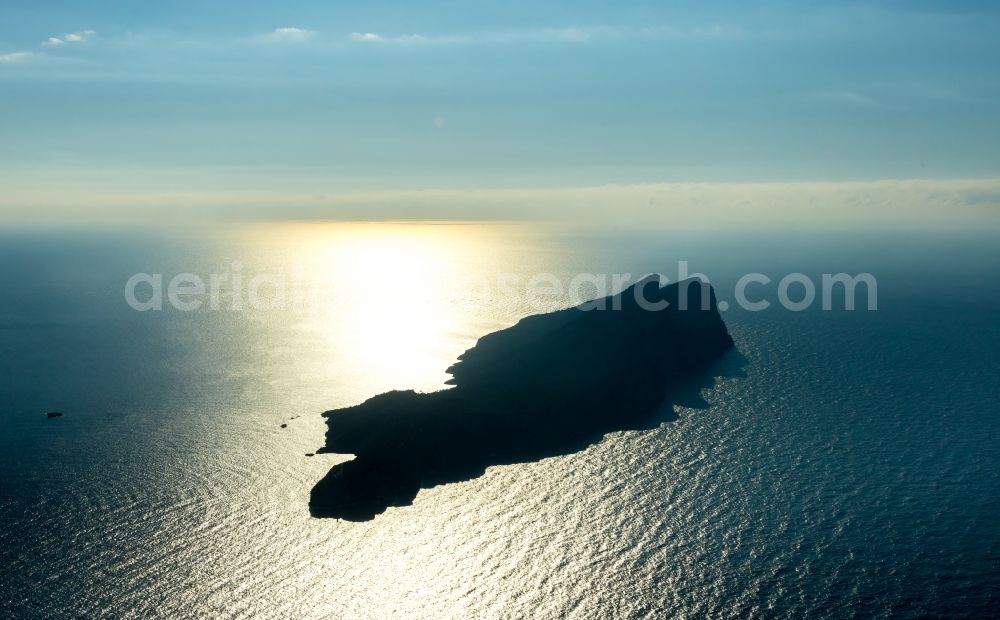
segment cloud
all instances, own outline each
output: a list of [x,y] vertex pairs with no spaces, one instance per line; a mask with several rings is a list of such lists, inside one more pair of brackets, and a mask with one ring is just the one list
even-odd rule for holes
[[50,37],[41,44],[46,47],[52,47],[76,43],[84,43],[97,34],[95,30],[85,30],[64,34],[60,37]]
[[436,116],[433,121],[434,126],[439,130],[444,128],[446,123],[445,117],[441,116]]
[[64,40],[67,42],[83,42],[90,36],[94,34],[94,31],[84,31],[80,33],[72,33],[65,35]]
[[[324,219],[393,220],[421,218],[432,220],[546,220],[560,222],[613,224],[618,227],[719,230],[754,230],[793,225],[798,230],[934,230],[971,230],[997,232],[1000,228],[1000,179],[956,180],[891,180],[854,182],[743,183],[662,183],[553,187],[508,187],[422,188],[390,190],[340,190],[325,177],[292,193],[254,170],[251,185],[237,190],[191,185],[180,189],[157,171],[93,172],[79,171],[65,177],[58,186],[41,182],[43,172],[27,176],[15,170],[0,169],[0,223],[46,221],[93,223],[95,216],[119,222],[142,217],[177,218],[176,204],[186,205],[186,217],[214,217],[239,220],[307,220]],[[94,191],[94,179],[107,179],[108,174],[127,174],[129,182],[111,183],[107,191]],[[24,204],[37,206],[25,211]]]
[[531,43],[546,44],[581,44],[620,39],[654,39],[687,37],[696,38],[735,38],[745,33],[740,29],[722,25],[684,30],[666,26],[635,28],[602,25],[581,26],[548,27],[447,34],[422,34],[388,35],[371,32],[352,32],[349,36],[350,41],[368,43],[405,43],[489,45],[497,45]]
[[316,34],[312,31],[295,27],[280,27],[260,38],[263,40],[273,42],[302,42],[310,39]]
[[0,54],[0,63],[13,63],[27,60],[33,56],[33,53],[24,51],[20,51],[4,54]]
[[822,91],[813,94],[809,97],[814,100],[831,103],[842,104],[858,107],[877,108],[885,108],[889,106],[873,98],[851,91]]
[[369,32],[352,32],[349,36],[351,41],[366,43],[398,43],[402,44],[411,43],[434,43],[455,42],[458,38],[450,36],[430,37],[417,34],[410,34],[395,36],[387,36]]
[[[893,180],[850,182],[742,183],[660,183],[542,188],[480,188],[395,190],[339,193],[331,190],[328,201],[311,213],[303,198],[298,199],[306,219],[324,212],[339,217],[362,219],[376,211],[384,219],[411,218],[419,212],[429,219],[511,219],[611,223],[620,226],[720,229],[769,229],[792,222],[801,230],[839,228],[853,230],[866,227],[883,230],[918,229],[983,229],[995,231],[1000,225],[996,213],[1000,198],[1000,179],[942,181],[926,180]],[[257,199],[265,205],[270,198],[261,196]],[[281,211],[283,217],[289,217],[290,211]],[[296,198],[284,197],[291,204]]]
[[486,42],[518,42],[522,41],[552,43],[581,43],[620,39],[658,39],[681,38],[720,39],[734,39],[745,35],[745,31],[737,27],[718,24],[709,26],[695,27],[684,29],[662,25],[637,28],[612,26],[605,25],[539,28],[494,33],[483,38]]
[[352,32],[350,35],[350,39],[353,41],[366,41],[371,42],[384,40],[382,36],[374,33],[370,33]]
[[545,28],[513,32],[499,35],[500,40],[506,39],[511,41],[526,40],[540,42],[555,42],[578,43],[589,41],[599,36],[618,35],[617,29],[605,27],[592,27],[588,28],[574,27],[563,27],[561,28]]
[[404,44],[413,43],[444,44],[505,44],[529,42],[542,43],[584,43],[597,38],[618,36],[619,30],[608,27],[565,27],[563,28],[542,28],[519,30],[484,32],[467,34],[454,34],[432,35],[411,34],[391,36],[370,32],[352,32],[349,36],[350,40],[355,42]]

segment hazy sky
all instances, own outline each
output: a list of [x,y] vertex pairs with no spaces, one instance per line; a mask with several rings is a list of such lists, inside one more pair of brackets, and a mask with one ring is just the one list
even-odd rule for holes
[[101,198],[149,203],[260,192],[318,200],[343,192],[438,188],[540,188],[681,182],[864,181],[878,179],[982,179],[1000,176],[1000,3],[903,1],[865,3],[797,2],[477,2],[277,2],[182,0],[167,2],[10,1],[0,4],[0,179],[5,188],[0,205],[38,205]]

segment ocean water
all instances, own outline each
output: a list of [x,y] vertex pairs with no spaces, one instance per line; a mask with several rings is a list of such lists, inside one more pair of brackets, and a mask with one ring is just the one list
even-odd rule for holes
[[[300,224],[164,232],[7,230],[0,237],[0,617],[542,618],[649,617],[988,617],[1000,615],[1000,282],[1000,244],[993,233],[584,230],[511,224]],[[577,273],[677,276],[680,261],[708,276],[731,308],[723,314],[739,350],[719,363],[719,379],[697,399],[660,412],[652,429],[614,433],[576,454],[493,468],[477,479],[421,491],[414,503],[360,523],[309,517],[308,491],[342,455],[304,456],[323,444],[323,412],[393,388],[438,389],[453,358],[486,333],[571,301],[565,287]],[[180,272],[248,281],[261,274],[258,304],[221,293],[217,308],[136,312],[125,300],[126,281],[135,273],[164,274],[164,285]],[[776,283],[787,273],[872,273],[878,280],[878,310],[821,310],[787,311],[777,304]],[[735,280],[749,271],[769,275],[773,284],[750,289],[775,303],[766,311],[749,312],[732,303]]]

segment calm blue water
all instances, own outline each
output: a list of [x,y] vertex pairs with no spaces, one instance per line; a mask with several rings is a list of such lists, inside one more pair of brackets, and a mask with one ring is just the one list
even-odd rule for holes
[[[0,617],[538,617],[987,617],[1000,615],[1000,282],[1000,242],[991,234],[692,233],[562,230],[510,225],[302,225],[182,233],[5,231],[0,241]],[[435,389],[450,362],[481,335],[566,301],[565,293],[496,292],[497,277],[550,273],[565,283],[578,272],[676,275],[678,259],[711,277],[722,299],[732,300],[733,282],[746,271],[761,271],[777,282],[785,273],[870,272],[878,278],[878,311],[729,311],[724,315],[745,362],[731,355],[701,405],[662,412],[656,429],[615,433],[580,453],[492,469],[479,479],[422,491],[414,503],[361,524],[309,518],[307,491],[342,456],[304,456],[322,444],[325,427],[319,413],[392,388]],[[232,273],[235,260],[243,274],[278,273],[310,299],[298,308],[286,301],[271,309],[135,312],[124,302],[124,283],[133,273]]]

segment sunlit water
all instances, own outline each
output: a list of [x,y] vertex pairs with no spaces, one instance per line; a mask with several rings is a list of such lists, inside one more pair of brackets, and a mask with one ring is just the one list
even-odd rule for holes
[[[988,616],[1000,609],[1000,407],[999,244],[989,234],[840,236],[832,234],[583,231],[500,224],[288,224],[182,234],[6,232],[0,248],[0,617],[393,617],[713,617]],[[341,456],[304,456],[322,444],[325,425],[318,413],[394,388],[436,389],[448,378],[443,370],[481,335],[567,302],[566,292],[528,291],[527,277],[549,272],[566,284],[578,272],[676,275],[678,259],[709,275],[726,300],[738,275],[758,270],[778,281],[786,272],[871,272],[879,278],[879,310],[847,312],[730,311],[724,316],[745,360],[742,376],[724,377],[703,394],[709,407],[664,412],[654,430],[615,433],[580,453],[492,469],[476,480],[421,491],[413,504],[362,523],[312,519],[307,509],[308,491]],[[301,296],[262,286],[274,309],[237,309],[223,296],[217,310],[136,312],[125,303],[124,283],[133,273],[278,275]],[[521,279],[499,292],[501,276]],[[46,420],[49,409],[67,412],[64,418]]]

